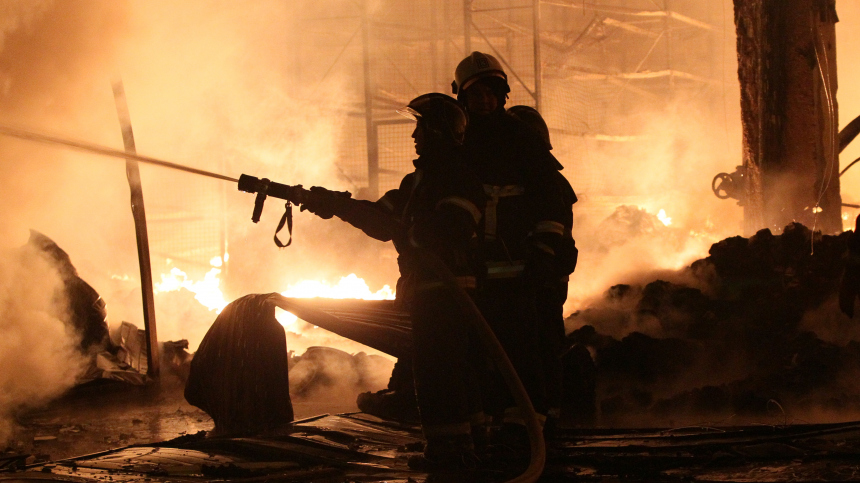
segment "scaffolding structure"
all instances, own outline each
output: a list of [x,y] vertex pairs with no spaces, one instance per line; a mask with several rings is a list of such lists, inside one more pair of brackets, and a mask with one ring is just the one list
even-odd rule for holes
[[[685,2],[665,0],[318,0],[302,2],[300,12],[292,21],[284,65],[305,98],[313,100],[323,112],[342,120],[337,145],[337,167],[356,198],[375,199],[398,184],[404,175],[413,170],[414,146],[411,134],[415,124],[394,112],[416,96],[429,92],[451,93],[451,81],[456,64],[473,50],[494,54],[504,65],[511,88],[508,106],[523,104],[539,108],[549,125],[555,154],[580,197],[579,211],[606,201],[607,207],[625,196],[636,197],[636,185],[618,183],[619,163],[643,140],[640,115],[660,110],[677,99],[701,99],[710,108],[722,102],[724,80],[718,57],[726,36],[725,15],[731,1]],[[189,206],[189,196],[164,201],[165,209],[152,211],[153,254],[207,267],[213,258],[226,255],[228,238],[223,214],[223,193],[212,187],[212,193],[200,195],[199,209]],[[189,193],[187,185],[176,193]]]
[[[340,166],[364,197],[372,198],[391,188],[410,170],[414,154],[410,137],[412,126],[393,112],[420,94],[433,91],[449,93],[454,66],[474,49],[495,55],[504,64],[512,90],[508,105],[526,104],[540,109],[549,124],[558,158],[575,174],[577,190],[597,194],[613,190],[598,168],[600,157],[611,154],[613,144],[635,143],[640,132],[629,122],[631,113],[657,109],[679,96],[715,96],[722,87],[722,76],[714,61],[724,34],[721,16],[726,11],[722,2],[674,2],[670,0],[425,0],[410,2],[383,0],[365,4],[326,0],[308,5],[301,24],[307,52],[331,51],[332,61],[324,76],[338,71],[347,78],[353,97],[346,105],[349,120],[342,135]],[[313,86],[328,81],[305,72],[300,83]],[[333,11],[342,12],[338,17],[320,13]]]

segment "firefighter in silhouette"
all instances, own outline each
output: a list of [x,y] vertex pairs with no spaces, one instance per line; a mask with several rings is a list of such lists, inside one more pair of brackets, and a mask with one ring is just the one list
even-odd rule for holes
[[[578,252],[572,235],[573,219],[572,207],[577,201],[576,195],[568,180],[560,171],[554,171],[555,179],[567,210],[563,222],[563,235],[555,254],[556,281],[536,293],[536,307],[541,320],[540,339],[541,351],[547,383],[547,399],[548,405],[547,426],[554,426],[560,416],[562,387],[562,365],[561,356],[566,347],[565,337],[563,307],[568,295],[569,277],[576,267]],[[537,133],[548,149],[552,150],[548,126],[539,112],[533,107],[522,105],[509,107],[508,114],[524,122]]]
[[475,291],[477,270],[475,237],[485,199],[481,184],[471,171],[463,156],[462,144],[468,118],[461,105],[448,95],[433,93],[419,96],[398,112],[417,121],[413,136],[418,157],[414,161],[415,171],[404,178],[397,189],[391,190],[376,202],[344,198],[317,186],[310,190],[314,195],[301,207],[323,218],[338,217],[377,239],[393,242],[397,250],[401,276],[397,286],[397,298],[410,312],[413,330],[415,387],[422,427],[427,441],[423,457],[410,461],[410,465],[426,469],[469,466],[475,462],[470,422],[481,417],[480,396],[471,358],[474,357],[476,343],[463,322],[462,309],[455,303],[451,293],[434,275],[416,267],[415,249],[426,250],[436,255],[455,276],[460,286],[468,292]]
[[[452,87],[459,100],[466,106],[470,121],[465,135],[464,149],[483,186],[488,199],[481,231],[481,250],[485,265],[485,275],[476,299],[479,308],[501,343],[524,385],[537,412],[544,418],[548,412],[547,383],[541,351],[541,319],[536,306],[539,293],[558,289],[557,258],[565,231],[565,222],[570,216],[570,208],[557,181],[558,172],[562,167],[536,133],[524,122],[506,113],[505,105],[510,88],[502,65],[491,55],[473,52],[457,66]],[[497,393],[487,401],[485,408],[502,417],[503,424],[496,440],[509,446],[528,446],[523,415],[519,414],[510,395],[496,383]]]
[[839,304],[840,308],[849,318],[853,318],[855,305],[857,299],[860,294],[860,214],[855,221],[855,229],[848,242],[848,251],[846,262],[845,271],[840,285],[839,296]]

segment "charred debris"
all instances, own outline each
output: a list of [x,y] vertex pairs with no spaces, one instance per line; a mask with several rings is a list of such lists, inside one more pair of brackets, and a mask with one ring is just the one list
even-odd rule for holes
[[857,332],[852,322],[838,311],[837,297],[850,231],[834,236],[820,235],[795,222],[777,236],[765,228],[749,238],[737,236],[713,244],[708,257],[697,261],[670,280],[653,280],[637,284],[615,285],[590,307],[572,314],[567,320],[572,354],[588,349],[595,365],[596,399],[602,425],[645,424],[663,426],[700,423],[727,424],[751,421],[785,424],[812,420],[849,418],[860,409],[860,391],[855,382],[860,369],[860,344],[851,336]]

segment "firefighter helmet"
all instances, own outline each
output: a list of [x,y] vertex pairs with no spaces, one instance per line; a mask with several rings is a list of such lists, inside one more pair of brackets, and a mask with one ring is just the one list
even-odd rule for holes
[[539,112],[534,107],[523,105],[511,106],[506,112],[528,125],[544,142],[548,149],[552,149],[548,127],[545,121]]
[[477,80],[490,77],[499,78],[504,81],[502,95],[506,94],[511,91],[507,81],[507,76],[501,64],[494,56],[475,51],[459,63],[455,71],[455,79],[452,83],[452,92],[459,95]]
[[439,141],[446,144],[463,144],[468,118],[465,110],[457,100],[447,95],[439,93],[428,93],[415,98],[406,106],[395,111],[404,116],[418,121],[434,141]]

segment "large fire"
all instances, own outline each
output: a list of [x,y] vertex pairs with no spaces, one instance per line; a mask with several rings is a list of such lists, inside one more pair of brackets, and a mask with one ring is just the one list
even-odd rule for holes
[[[339,282],[333,286],[323,281],[305,280],[289,286],[281,295],[296,298],[309,298],[320,297],[342,299],[351,298],[369,300],[377,300],[394,299],[395,293],[387,284],[377,292],[372,292],[366,282],[353,274],[341,278]],[[302,332],[301,324],[296,316],[280,309],[276,309],[276,318],[287,331],[299,334]]]
[[[221,281],[219,277],[222,272],[220,267],[224,264],[220,257],[214,257],[210,263],[212,267],[204,276],[202,280],[192,280],[184,271],[177,267],[172,267],[169,272],[160,275],[161,282],[153,284],[155,294],[183,290],[193,293],[196,301],[217,315],[229,303],[220,288]],[[348,298],[370,300],[394,299],[395,293],[388,284],[374,292],[363,279],[352,273],[343,277],[335,284],[317,280],[304,280],[288,286],[281,294],[286,297],[299,298],[311,298],[318,297],[344,299]],[[311,345],[332,345],[350,352],[367,349],[359,345],[299,320],[296,316],[276,307],[276,319],[286,330],[290,347],[298,351]]]

